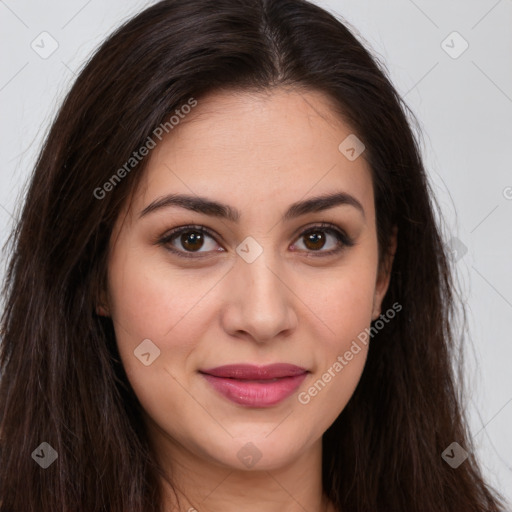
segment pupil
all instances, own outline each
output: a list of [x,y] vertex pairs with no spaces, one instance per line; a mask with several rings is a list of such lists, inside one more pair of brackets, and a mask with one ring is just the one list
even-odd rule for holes
[[[182,243],[184,247],[188,249],[193,250],[201,248],[202,242],[202,233],[190,232],[182,235]],[[194,246],[194,243],[196,243],[199,242],[199,245]]]
[[313,243],[313,247],[309,247],[315,249],[320,249],[323,245],[324,241],[324,237],[323,233],[319,235],[318,232],[316,233],[309,234],[307,238],[308,242]]

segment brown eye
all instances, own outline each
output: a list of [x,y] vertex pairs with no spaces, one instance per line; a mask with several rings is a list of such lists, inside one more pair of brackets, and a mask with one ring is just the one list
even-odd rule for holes
[[[213,252],[225,252],[223,248],[216,243],[214,235],[206,228],[202,226],[185,226],[174,229],[157,242],[171,252],[179,256],[191,258],[206,257],[211,256]],[[334,255],[346,248],[352,246],[356,243],[341,230],[331,224],[320,224],[302,232],[298,239],[304,244],[304,248],[300,248],[300,252],[304,252],[308,256],[317,257]]]
[[174,230],[170,233],[162,238],[159,243],[164,246],[170,251],[184,257],[200,257],[205,256],[214,251],[223,251],[223,248],[219,249],[212,235],[202,226],[185,226]]
[[324,246],[326,239],[325,233],[319,231],[315,231],[308,234],[304,235],[306,241],[305,244],[308,249],[315,250],[319,250]]
[[180,242],[185,249],[191,251],[196,251],[201,248],[204,243],[204,238],[203,234],[195,231],[188,231],[181,233],[180,238],[179,237]]
[[[321,224],[321,225],[313,227],[305,231],[300,235],[299,240],[302,240],[305,247],[304,251],[312,256],[328,256],[339,252],[346,247],[354,246],[354,241],[341,231],[330,224]],[[329,243],[329,238],[333,240]]]

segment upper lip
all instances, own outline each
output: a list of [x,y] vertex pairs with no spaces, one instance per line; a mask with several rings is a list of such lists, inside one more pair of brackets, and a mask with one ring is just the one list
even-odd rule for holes
[[292,364],[284,363],[276,363],[264,366],[258,366],[247,364],[234,364],[221,366],[204,370],[200,370],[200,372],[217,377],[229,378],[245,380],[261,380],[296,376],[308,372],[303,368]]

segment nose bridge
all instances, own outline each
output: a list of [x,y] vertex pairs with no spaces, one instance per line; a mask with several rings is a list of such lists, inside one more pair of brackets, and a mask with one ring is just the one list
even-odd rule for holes
[[231,331],[246,331],[256,339],[262,340],[272,338],[284,329],[290,329],[292,316],[291,311],[290,293],[285,283],[284,268],[271,245],[269,236],[266,243],[257,241],[248,237],[236,248],[239,256],[231,273],[232,283],[228,284],[232,291],[230,303],[231,314],[226,317],[231,319],[227,328]]
[[235,271],[238,279],[242,280],[249,296],[246,298],[256,300],[265,299],[265,303],[269,305],[276,300],[279,302],[283,299],[282,283],[278,274],[283,272],[283,267],[279,263],[276,253],[273,248],[270,237],[267,237],[266,241],[257,241],[251,237],[247,237],[237,248],[237,252],[240,258],[236,263]]

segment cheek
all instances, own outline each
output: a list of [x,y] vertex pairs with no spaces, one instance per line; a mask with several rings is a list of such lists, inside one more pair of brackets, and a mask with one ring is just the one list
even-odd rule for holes
[[[195,360],[191,356],[217,315],[215,295],[220,292],[217,286],[220,274],[204,269],[175,269],[163,258],[155,258],[150,254],[139,254],[134,250],[124,255],[122,251],[112,254],[109,269],[109,303],[115,330],[117,345],[124,368],[132,386],[142,402],[150,403],[153,399],[155,390],[159,390],[162,396],[175,397],[177,401],[186,398],[180,385],[188,387],[188,374],[194,371]],[[159,355],[147,367],[135,355],[143,340],[149,340],[156,346],[148,345]]]
[[313,416],[321,419],[317,428],[327,429],[345,407],[356,388],[365,365],[369,340],[368,331],[371,321],[374,291],[375,275],[373,268],[373,260],[369,259],[366,265],[364,258],[360,258],[357,262],[315,280],[315,285],[311,287],[308,296],[308,303],[315,307],[314,311],[324,326],[321,330],[324,334],[316,346],[316,352],[318,365],[314,374],[308,379],[297,398],[299,403]]
[[[201,289],[189,286],[190,281],[182,272],[170,272],[169,267],[148,258],[137,257],[135,250],[127,256],[112,254],[109,270],[109,294],[111,315],[113,319],[118,350],[130,384],[145,411],[160,424],[169,426],[178,431],[187,426],[182,424],[184,419],[175,413],[186,403],[188,408],[193,402],[187,392],[188,383],[183,377],[187,364],[187,358],[200,337],[199,328],[193,320],[195,312],[200,310],[198,302],[211,286],[199,280],[194,281]],[[137,357],[150,352],[144,364],[144,357]],[[139,350],[140,345],[147,348]],[[144,264],[145,260],[151,263]]]
[[119,342],[122,343],[126,340],[141,341],[146,338],[157,340],[171,340],[176,337],[171,334],[179,330],[197,306],[201,298],[211,287],[209,279],[199,279],[186,271],[172,268],[164,262],[149,258],[138,257],[134,250],[125,258],[112,257],[109,274],[109,284],[111,313],[120,330]]
[[307,302],[321,321],[325,324],[328,335],[324,341],[329,349],[343,350],[347,342],[355,337],[369,325],[371,321],[375,288],[375,272],[371,264],[367,265],[362,261],[357,264],[344,267],[309,280],[314,285],[309,287]]

